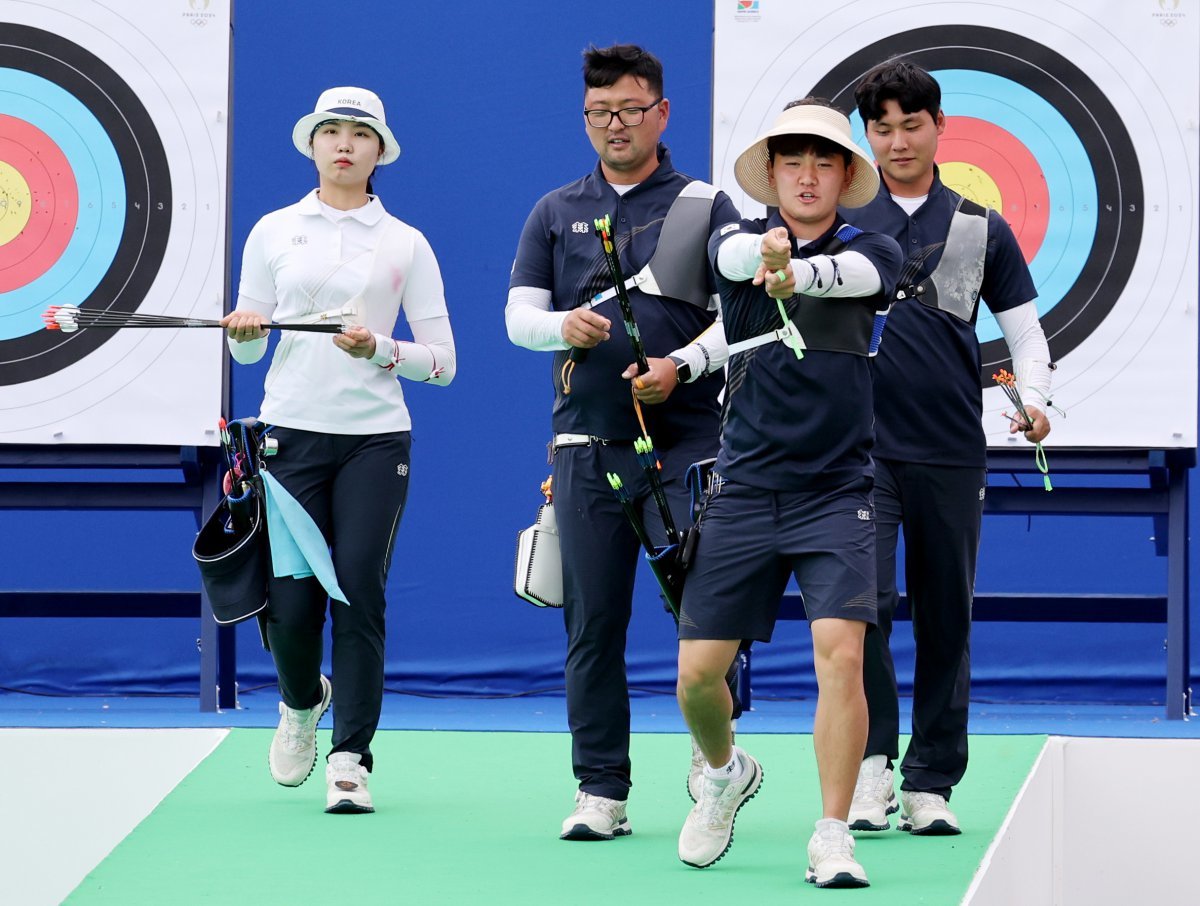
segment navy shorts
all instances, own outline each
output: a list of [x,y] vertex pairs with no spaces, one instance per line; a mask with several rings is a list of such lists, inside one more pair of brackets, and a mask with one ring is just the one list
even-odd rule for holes
[[708,498],[701,521],[699,542],[684,590],[679,627],[679,639],[770,641],[782,595],[792,574],[799,584],[809,622],[823,618],[839,618],[876,624],[876,569],[874,505],[866,488],[813,492],[773,491],[725,481],[715,495]]

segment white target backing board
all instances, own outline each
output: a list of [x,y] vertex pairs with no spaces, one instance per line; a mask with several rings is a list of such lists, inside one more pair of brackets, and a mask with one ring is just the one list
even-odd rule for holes
[[216,445],[222,386],[222,331],[214,329],[84,329],[72,333],[44,330],[41,315],[51,304],[71,304],[102,310],[216,318],[222,316],[226,261],[226,200],[231,0],[6,0],[0,6],[0,443]]
[[[747,216],[762,216],[763,208],[738,189],[732,168],[737,157],[792,99],[813,95],[829,99],[850,115],[856,140],[871,154],[852,94],[871,66],[900,55],[934,73],[942,88],[947,128],[939,144],[938,161],[946,185],[1003,213],[1014,229],[1038,289],[1037,306],[1055,362],[1053,404],[1061,408],[1046,446],[1149,448],[1194,448],[1197,444],[1197,372],[1198,120],[1200,116],[1200,2],[1196,0],[1009,0],[895,3],[891,0],[716,0],[712,174]],[[1006,398],[990,377],[1000,368],[1013,369],[994,318],[982,307],[978,324],[984,388],[984,424],[990,445],[1007,446]]]

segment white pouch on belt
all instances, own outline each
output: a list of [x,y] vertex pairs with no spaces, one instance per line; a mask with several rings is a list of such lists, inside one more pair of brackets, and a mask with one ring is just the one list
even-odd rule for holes
[[536,606],[559,608],[563,606],[563,580],[561,556],[554,509],[550,502],[540,506],[534,524],[518,533],[515,565],[514,590],[517,596]]

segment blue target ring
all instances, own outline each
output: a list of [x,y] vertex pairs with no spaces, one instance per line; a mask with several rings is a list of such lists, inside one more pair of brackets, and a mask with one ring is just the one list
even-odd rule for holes
[[[1038,292],[1039,313],[1055,360],[1063,357],[1090,336],[1117,303],[1132,273],[1143,231],[1143,187],[1137,153],[1117,110],[1089,77],[1059,53],[1021,35],[983,26],[949,25],[916,29],[887,37],[857,51],[820,79],[810,93],[832,99],[841,109],[854,110],[854,90],[869,69],[899,55],[935,74],[943,88],[943,104],[949,115],[967,115],[990,122],[1012,134],[1028,148],[1046,178],[1051,208],[1046,235],[1030,267]],[[1012,370],[1008,349],[990,316],[979,323],[982,382],[1000,367]],[[866,148],[858,117],[857,136]]]
[[22,71],[0,68],[0,111],[34,125],[53,140],[66,156],[79,191],[79,212],[73,236],[56,262],[36,279],[6,293],[0,315],[0,341],[33,334],[43,329],[41,315],[47,306],[85,299],[94,291],[113,264],[124,225],[126,200],[124,176],[116,150],[99,121],[81,102],[53,82]]
[[145,299],[161,267],[170,232],[172,204],[171,175],[162,141],[146,108],[128,84],[106,63],[74,42],[44,30],[14,23],[0,23],[0,113],[39,129],[62,149],[80,189],[77,234],[53,263],[13,302],[16,292],[5,293],[5,320],[0,326],[0,385],[22,384],[68,368],[113,338],[112,331],[86,330],[68,334],[41,329],[40,313],[51,304],[73,303],[90,309],[135,312]]

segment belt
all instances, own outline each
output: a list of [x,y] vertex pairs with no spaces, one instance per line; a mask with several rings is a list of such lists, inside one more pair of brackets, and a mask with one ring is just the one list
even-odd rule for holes
[[632,444],[633,440],[612,440],[585,434],[560,433],[555,435],[549,445],[551,457],[559,449],[565,447],[601,445],[615,445]]

